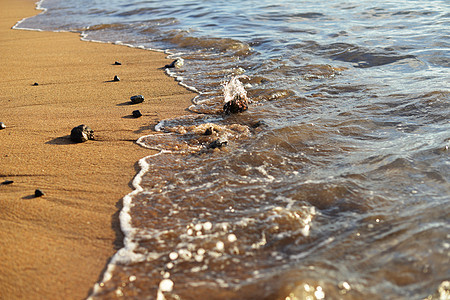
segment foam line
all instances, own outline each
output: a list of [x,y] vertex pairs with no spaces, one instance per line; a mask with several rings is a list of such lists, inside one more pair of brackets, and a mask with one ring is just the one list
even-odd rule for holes
[[[137,231],[131,224],[131,218],[130,211],[133,206],[132,200],[133,196],[143,191],[141,184],[143,176],[149,171],[149,165],[146,161],[148,158],[158,156],[164,153],[162,150],[161,152],[147,156],[139,160],[140,172],[133,178],[132,185],[134,190],[128,194],[123,199],[123,206],[119,216],[120,224],[121,229],[124,235],[124,247],[117,251],[112,257],[108,264],[107,268],[103,274],[102,280],[94,285],[92,292],[87,299],[93,299],[102,289],[103,284],[111,279],[116,265],[120,263],[124,263],[132,261],[137,262],[146,258],[142,255],[137,254],[133,251],[137,248],[137,243],[133,242],[133,240],[136,235]],[[144,136],[138,139],[137,143],[142,146],[148,148],[141,140],[147,136]]]
[[[18,28],[19,25],[27,19],[30,17],[26,17],[16,23],[12,28],[13,29],[29,30],[36,31],[43,31],[45,30],[30,28]],[[41,10],[43,11],[38,14],[46,13],[47,9],[42,7],[42,2],[43,4],[44,0],[39,0],[41,1],[36,2],[36,10]]]

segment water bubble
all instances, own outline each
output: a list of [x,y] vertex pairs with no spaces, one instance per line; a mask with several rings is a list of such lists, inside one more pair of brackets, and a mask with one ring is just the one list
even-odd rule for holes
[[115,293],[117,297],[123,297],[123,293],[121,289],[119,288],[115,290]]
[[191,270],[189,270],[193,273],[196,273],[201,271],[201,268],[198,266],[191,268]]
[[203,224],[203,226],[204,230],[208,231],[212,229],[212,224],[211,222],[207,222]]
[[345,294],[352,289],[351,288],[351,287],[349,283],[344,281],[338,284],[338,288],[339,287],[341,291],[340,292],[341,294]]
[[180,249],[178,252],[179,256],[183,259],[185,260],[189,260],[192,256],[192,254],[189,250],[185,249]]
[[218,241],[216,244],[216,246],[217,250],[222,251],[224,250],[224,243],[222,241]]
[[174,252],[171,252],[169,255],[169,257],[171,260],[175,260],[179,257],[178,253]]
[[229,234],[228,237],[228,241],[231,242],[231,243],[236,241],[237,239],[237,237],[233,234]]
[[159,286],[159,290],[163,292],[171,292],[173,289],[174,284],[172,280],[168,279],[164,279],[160,282]]
[[202,224],[196,224],[194,227],[195,230],[197,231],[201,231],[203,227]]
[[204,258],[204,256],[202,255],[195,255],[194,257],[195,261],[200,262],[202,262]]
[[298,298],[292,293],[291,293],[284,299],[287,300],[298,300]]
[[134,282],[136,280],[136,276],[132,275],[129,277],[129,281],[132,282]]
[[326,298],[325,297],[325,293],[323,291],[321,286],[319,286],[316,288],[316,292],[315,290],[314,295],[318,300]]

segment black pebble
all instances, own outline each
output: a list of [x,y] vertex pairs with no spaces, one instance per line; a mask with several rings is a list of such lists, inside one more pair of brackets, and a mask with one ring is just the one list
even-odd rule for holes
[[44,196],[44,194],[40,189],[36,189],[35,192],[35,197],[39,197]]
[[36,82],[32,85],[34,86],[38,86],[40,84]]
[[114,65],[121,65],[123,64],[117,61],[115,61]]
[[120,78],[116,75],[113,80],[116,81],[120,81]]
[[257,128],[263,125],[264,124],[263,121],[258,121],[250,126],[253,128]]
[[132,113],[133,117],[138,118],[142,116],[142,113],[138,110],[134,110]]
[[135,104],[142,103],[144,100],[144,96],[140,95],[135,95],[136,96],[132,96],[130,99],[133,104]]
[[90,127],[83,124],[73,128],[71,131],[70,137],[73,142],[80,143],[85,142],[88,140],[94,140],[94,132]]
[[220,148],[225,145],[227,145],[227,141],[222,141],[219,139],[218,139],[214,141],[207,146],[208,149],[213,149]]
[[214,128],[210,127],[206,129],[204,133],[204,135],[212,135],[213,133],[213,129]]
[[179,58],[176,59],[169,64],[165,65],[165,68],[180,68],[184,63],[183,59]]
[[11,180],[7,180],[1,183],[3,185],[8,185],[13,183],[15,182]]

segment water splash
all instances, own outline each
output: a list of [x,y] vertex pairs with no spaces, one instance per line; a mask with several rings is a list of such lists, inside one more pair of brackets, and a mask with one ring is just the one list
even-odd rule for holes
[[224,102],[226,103],[230,101],[231,101],[237,97],[239,97],[243,99],[247,99],[247,92],[244,87],[243,83],[238,79],[249,79],[249,77],[245,75],[238,75],[240,76],[235,76],[231,78],[231,80],[222,84],[223,88]]

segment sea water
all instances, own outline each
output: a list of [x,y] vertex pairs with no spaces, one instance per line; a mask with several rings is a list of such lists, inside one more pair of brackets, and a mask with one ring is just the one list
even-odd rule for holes
[[[348,1],[236,0],[223,1],[153,0],[46,0],[38,4],[47,12],[21,22],[17,27],[47,30],[68,30],[82,33],[84,39],[166,51],[170,57],[184,59],[183,67],[165,71],[186,86],[199,93],[189,108],[191,116],[163,121],[156,126],[157,133],[139,138],[138,143],[144,147],[160,150],[159,154],[143,158],[140,163],[142,169],[133,182],[135,190],[125,197],[120,223],[125,234],[124,246],[112,259],[100,282],[93,288],[92,299],[124,298],[129,299],[450,299],[450,164],[449,160],[450,3],[443,0]],[[222,110],[226,96],[245,92],[250,101],[248,111],[234,115],[223,115]]]

